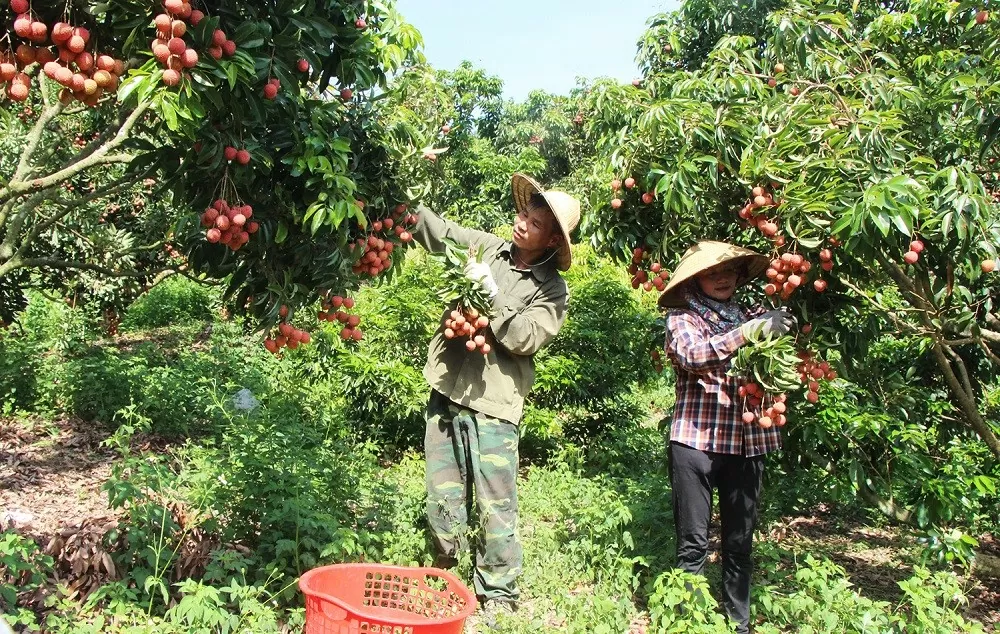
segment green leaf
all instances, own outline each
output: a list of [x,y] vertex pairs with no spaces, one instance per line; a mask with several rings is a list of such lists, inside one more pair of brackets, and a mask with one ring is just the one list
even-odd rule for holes
[[323,225],[327,215],[327,206],[317,204],[315,211],[312,216],[312,219],[310,225],[310,232],[314,236]]
[[869,214],[872,220],[884,237],[887,237],[891,229],[891,220],[888,213],[883,210],[879,210],[878,212]]
[[234,63],[230,62],[225,64],[224,67],[231,91],[235,88],[238,82],[239,67]]
[[907,236],[911,236],[913,230],[912,223],[912,219],[908,213],[904,212],[900,212],[892,215],[891,218],[892,221],[900,232]]
[[364,230],[367,226],[367,219],[362,210],[356,205],[348,203],[353,209],[353,213],[360,227]]
[[853,214],[851,210],[846,210],[835,222],[831,228],[831,233],[834,235],[839,235],[845,232],[851,225],[853,221]]
[[336,136],[329,142],[332,149],[337,153],[346,154],[350,153],[351,149],[351,145],[350,140],[344,137]]

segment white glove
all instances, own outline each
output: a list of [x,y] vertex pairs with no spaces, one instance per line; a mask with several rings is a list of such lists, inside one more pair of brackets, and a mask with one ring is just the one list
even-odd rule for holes
[[485,263],[469,260],[466,265],[464,270],[467,277],[471,280],[480,284],[484,291],[488,294],[491,299],[495,297],[499,292],[499,288],[493,278],[489,265]]
[[769,338],[786,334],[790,331],[794,324],[794,319],[791,314],[783,310],[773,310],[765,313],[760,317],[746,322],[740,326],[741,331],[747,341],[757,341],[762,338]]

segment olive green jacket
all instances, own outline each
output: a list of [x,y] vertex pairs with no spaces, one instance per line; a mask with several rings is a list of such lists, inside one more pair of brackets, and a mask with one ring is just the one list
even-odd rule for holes
[[493,314],[490,321],[492,351],[486,355],[467,351],[464,337],[445,339],[443,322],[453,306],[446,307],[439,328],[431,340],[424,375],[430,386],[454,402],[492,417],[518,423],[522,415],[524,403],[534,381],[534,355],[557,334],[565,319],[568,300],[568,288],[555,266],[555,257],[524,270],[516,268],[511,252],[512,244],[492,234],[468,228],[441,218],[423,206],[418,211],[418,222],[412,233],[415,240],[431,252],[439,253],[444,250],[444,238],[461,245],[484,246],[483,261],[488,264],[500,291],[493,299]]

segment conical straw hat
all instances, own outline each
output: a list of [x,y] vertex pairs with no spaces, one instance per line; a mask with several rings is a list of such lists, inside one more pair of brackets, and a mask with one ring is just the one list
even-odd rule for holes
[[658,306],[662,308],[682,307],[686,305],[681,295],[684,284],[703,271],[725,262],[734,261],[743,261],[746,265],[746,275],[738,280],[737,286],[741,286],[762,274],[769,265],[769,258],[752,250],[716,241],[700,241],[686,251],[667,285],[658,300]]
[[512,177],[511,182],[513,197],[516,210],[520,212],[528,207],[530,199],[533,194],[538,193],[542,195],[554,215],[563,235],[563,239],[556,256],[556,263],[558,270],[567,271],[571,265],[570,234],[576,227],[580,219],[580,204],[578,200],[565,192],[557,191],[544,191],[535,180],[523,174],[515,173]]

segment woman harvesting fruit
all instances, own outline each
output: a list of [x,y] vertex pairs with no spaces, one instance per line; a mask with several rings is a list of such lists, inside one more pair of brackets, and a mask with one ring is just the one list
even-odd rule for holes
[[707,553],[713,489],[718,489],[721,520],[724,608],[739,632],[748,632],[752,537],[756,522],[765,454],[780,448],[780,433],[775,425],[748,424],[744,418],[746,393],[738,378],[727,373],[739,348],[760,338],[786,334],[794,324],[791,316],[782,310],[746,309],[733,299],[736,289],[763,274],[771,260],[764,255],[725,243],[706,241],[697,243],[686,252],[657,303],[668,310],[665,351],[676,372],[676,397],[668,449],[677,542],[677,566],[686,572],[703,574]]

